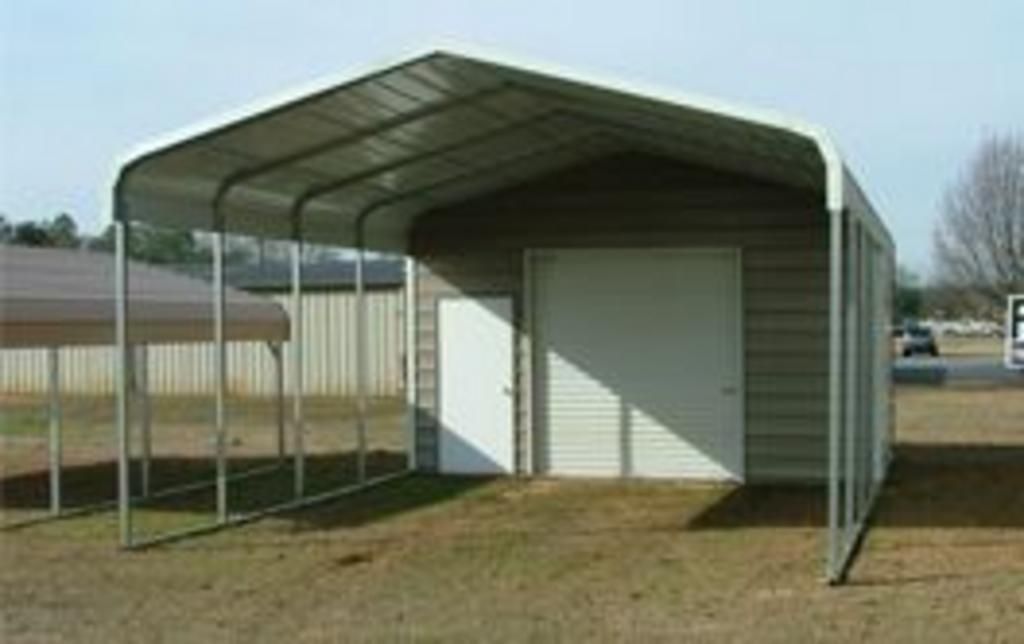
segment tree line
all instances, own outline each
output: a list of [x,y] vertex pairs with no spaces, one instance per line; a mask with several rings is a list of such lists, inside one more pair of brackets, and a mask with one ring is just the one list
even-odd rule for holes
[[[82,233],[73,217],[67,213],[61,213],[51,219],[27,220],[15,223],[10,221],[6,216],[0,214],[0,243],[24,246],[93,250],[103,252],[112,252],[114,247],[113,225],[108,225],[100,235],[92,236]],[[134,224],[131,229],[130,247],[134,258],[156,264],[183,264],[207,260],[211,257],[210,247],[191,232],[166,230]],[[235,254],[239,255],[240,251],[236,249]],[[244,258],[238,255],[235,260]]]
[[963,317],[998,320],[1002,315],[1008,293],[1024,293],[1024,137],[1020,134],[991,135],[983,141],[954,182],[947,187],[939,207],[939,219],[933,231],[933,274],[927,282],[904,267],[897,277],[896,315],[901,318],[932,317],[958,318]]
[[[98,235],[89,235],[81,232],[74,218],[69,213],[61,213],[51,219],[31,220],[13,222],[0,213],[0,244],[26,246],[90,250],[100,252],[114,252],[114,225],[109,225]],[[160,265],[184,265],[208,263],[212,260],[212,246],[206,234],[158,228],[137,223],[130,227],[129,249],[132,259]],[[225,252],[225,262],[229,264],[253,263],[269,259],[281,260],[287,257],[286,250],[277,245],[252,239],[229,238]],[[309,248],[306,255],[314,260],[332,256],[331,252],[321,249]]]

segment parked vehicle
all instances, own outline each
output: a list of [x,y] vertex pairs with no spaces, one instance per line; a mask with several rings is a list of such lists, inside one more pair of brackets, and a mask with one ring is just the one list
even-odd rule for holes
[[903,357],[909,357],[916,354],[925,354],[936,358],[939,354],[937,341],[931,327],[915,324],[909,324],[902,327],[898,327],[895,334],[898,342],[897,349]]
[[1006,316],[1005,347],[1005,363],[1007,368],[1021,370],[1024,374],[1024,294],[1018,294],[1008,296]]

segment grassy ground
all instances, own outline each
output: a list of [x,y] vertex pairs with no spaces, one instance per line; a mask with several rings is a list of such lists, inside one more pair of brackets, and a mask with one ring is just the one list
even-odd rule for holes
[[[229,406],[230,431],[228,445],[229,473],[240,474],[259,469],[264,474],[229,486],[229,504],[233,512],[242,513],[292,500],[294,487],[292,458],[279,459],[275,406],[272,400],[234,399]],[[10,523],[45,515],[49,497],[45,403],[39,399],[9,397],[2,399],[4,414],[0,432],[4,452],[0,465],[3,521]],[[114,462],[114,400],[69,397],[64,401],[63,456],[64,506],[74,509],[113,499],[116,494],[116,468]],[[213,410],[209,399],[172,397],[154,400],[153,413],[151,484],[154,491],[215,479],[216,471],[212,436]],[[351,403],[312,397],[306,401],[305,464],[307,492],[313,495],[356,482],[356,431]],[[160,532],[190,528],[213,519],[217,501],[211,485],[192,493],[139,503],[133,522],[141,538]],[[405,468],[403,414],[398,400],[378,400],[370,406],[367,470],[372,475],[397,471]],[[137,495],[141,490],[141,471],[136,460],[132,488]],[[133,436],[133,453],[139,454],[139,434]],[[292,437],[285,433],[285,449],[291,451]]]
[[673,483],[488,480],[416,476],[337,503],[260,522],[236,530],[142,552],[121,553],[112,548],[113,526],[109,516],[99,516],[0,534],[3,641],[362,641],[670,640],[760,642],[829,641],[1015,641],[1024,627],[1024,391],[1009,389],[902,389],[898,395],[900,451],[874,527],[847,587],[832,589],[820,584],[824,497],[818,489],[736,488]]
[[940,351],[943,355],[950,357],[957,356],[968,357],[1003,356],[1004,347],[1002,338],[978,337],[962,337],[944,336],[938,339]]

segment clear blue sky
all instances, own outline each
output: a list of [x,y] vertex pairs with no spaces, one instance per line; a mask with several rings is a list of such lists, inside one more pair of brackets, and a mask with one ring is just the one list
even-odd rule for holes
[[384,59],[440,40],[461,42],[597,74],[641,81],[778,111],[819,123],[830,131],[895,234],[902,260],[918,270],[927,269],[931,230],[940,196],[982,137],[993,132],[1024,130],[1024,2],[866,1],[840,3],[811,0],[779,2],[585,1],[568,2],[434,1],[223,0],[214,2],[145,0],[4,0],[0,5],[0,211],[16,219],[46,217],[68,210],[91,231],[107,223],[108,215],[99,211],[115,156],[140,141],[298,84]]

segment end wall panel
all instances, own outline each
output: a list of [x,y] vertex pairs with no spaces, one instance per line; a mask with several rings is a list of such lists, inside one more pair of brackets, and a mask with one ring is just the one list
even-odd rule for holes
[[[627,247],[738,247],[742,250],[747,411],[747,476],[749,481],[824,480],[827,468],[828,268],[827,216],[822,210],[822,196],[651,157],[624,155],[566,171],[528,184],[425,215],[414,227],[412,249],[424,270],[419,283],[421,439],[422,464],[433,462],[436,432],[429,415],[437,410],[432,388],[436,297],[462,292],[503,292],[521,296],[523,252],[530,248]],[[518,415],[520,436],[525,433],[527,394],[520,388]],[[529,382],[522,342],[516,364],[518,383]],[[522,300],[517,298],[517,324],[522,329]]]

